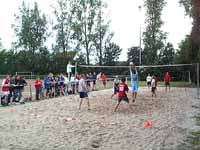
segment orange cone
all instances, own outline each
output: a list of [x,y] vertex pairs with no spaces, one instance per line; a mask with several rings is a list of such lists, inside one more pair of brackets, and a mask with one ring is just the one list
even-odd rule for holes
[[148,121],[147,120],[144,124],[144,125],[146,128],[150,128],[152,125],[152,123]]

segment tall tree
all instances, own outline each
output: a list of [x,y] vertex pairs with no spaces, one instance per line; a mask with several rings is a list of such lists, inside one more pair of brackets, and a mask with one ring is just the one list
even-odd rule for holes
[[189,39],[190,41],[191,47],[192,48],[188,49],[189,53],[189,57],[191,62],[193,62],[200,61],[198,57],[198,56],[200,52],[200,1],[198,0],[182,0],[178,1],[184,6],[186,14],[190,16],[193,20],[193,25],[191,34]]
[[90,64],[90,56],[94,50],[94,42],[93,42],[96,37],[95,36],[95,28],[96,24],[95,19],[97,15],[97,11],[99,6],[98,4],[98,0],[79,0],[78,2],[78,6],[76,10],[76,21],[75,21],[73,26],[75,34],[74,35],[75,38],[80,42],[80,46],[81,46],[86,50],[86,54],[87,64]]
[[98,12],[96,20],[97,24],[95,29],[96,31],[95,36],[96,38],[94,40],[95,54],[96,54],[99,65],[102,65],[103,61],[103,56],[105,45],[109,44],[110,43],[112,38],[114,34],[109,30],[110,24],[109,14],[107,10],[107,3],[103,2],[102,0],[98,0],[98,7],[99,11],[98,9],[97,14]]
[[72,28],[75,15],[75,11],[77,6],[77,1],[75,0],[58,0],[57,3],[58,6],[54,8],[54,13],[56,17],[57,21],[57,22],[54,26],[54,30],[56,30],[57,34],[56,39],[57,47],[56,47],[59,52],[65,52],[69,50],[70,50],[70,44],[73,44],[73,40],[72,38],[73,32],[73,28]]
[[20,14],[18,15],[16,15],[16,23],[17,23],[14,28],[15,28],[15,32],[18,39],[18,46],[22,48],[23,50],[27,50],[34,54],[35,54],[36,51],[39,51],[39,48],[44,46],[44,42],[46,41],[47,37],[47,20],[45,15],[43,14],[41,14],[41,12],[38,7],[38,5],[35,1],[34,6],[34,8],[32,9],[28,7],[30,6],[26,6],[25,2],[23,1],[22,5],[19,10],[20,10]]
[[143,34],[144,38],[143,37],[144,49],[142,62],[146,64],[156,64],[158,61],[158,54],[160,50],[164,47],[164,41],[166,38],[166,33],[165,33],[162,31],[161,30],[162,24],[163,26],[163,22],[161,19],[162,11],[165,5],[166,4],[164,0],[146,0],[144,1],[144,5],[146,8],[146,30]]
[[175,60],[175,50],[172,44],[171,43],[167,43],[164,49],[161,50],[159,56],[159,60],[160,62],[158,63],[163,64],[173,64]]
[[115,65],[115,62],[118,60],[122,50],[118,45],[114,43],[109,43],[111,44],[108,44],[105,48],[103,60],[103,64],[106,65]]
[[139,65],[139,59],[140,47],[130,47],[132,48],[128,48],[128,54],[127,52],[128,60],[126,60],[130,63],[131,62],[133,62],[137,65]]
[[29,8],[29,5],[26,5],[24,1],[23,1],[22,5],[19,9],[19,15],[15,15],[16,17],[16,24],[14,27],[16,35],[18,39],[16,43],[17,45],[18,50],[21,50],[22,57],[26,57],[26,61],[25,63],[26,67],[24,68],[28,69],[30,69],[25,71],[31,71],[29,70],[35,71],[36,67],[35,62],[37,61],[32,61],[38,59],[36,56],[36,53],[40,53],[48,36],[47,29],[47,20],[45,15],[41,13],[36,2],[34,4],[34,8]]
[[187,37],[183,40],[181,42],[179,45],[179,50],[177,51],[177,55],[176,62],[179,63],[191,63],[190,53],[191,47],[191,43],[190,36],[185,36]]

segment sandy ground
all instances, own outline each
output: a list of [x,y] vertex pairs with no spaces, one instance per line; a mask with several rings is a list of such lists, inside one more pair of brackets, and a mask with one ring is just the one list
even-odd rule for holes
[[[175,88],[171,88],[171,93],[165,92],[163,88],[159,88],[157,94],[158,94],[157,98],[152,99],[149,89],[145,88],[140,88],[138,97],[133,113],[129,113],[127,109],[128,107],[125,102],[122,102],[117,113],[113,113],[114,106],[116,105],[116,99],[111,100],[110,97],[112,90],[97,91],[89,93],[91,105],[91,111],[87,111],[87,102],[83,104],[82,110],[78,111],[79,97],[75,96],[62,97],[35,102],[26,103],[25,105],[21,105],[5,107],[0,107],[0,150],[92,150],[96,149],[107,150],[171,150],[176,149],[177,145],[181,144],[184,140],[188,132],[197,128],[192,117],[199,111],[200,102],[196,98],[196,93],[195,89]],[[144,124],[147,120],[153,124],[150,128],[146,128]]]

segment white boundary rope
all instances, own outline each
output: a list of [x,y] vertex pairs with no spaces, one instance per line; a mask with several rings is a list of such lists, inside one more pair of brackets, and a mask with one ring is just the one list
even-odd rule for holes
[[[169,64],[167,65],[150,65],[136,66],[136,68],[156,68],[169,67],[173,67],[184,66],[188,66],[197,65],[195,64]],[[78,65],[79,67],[90,68],[128,68],[131,66],[107,66],[93,65]]]

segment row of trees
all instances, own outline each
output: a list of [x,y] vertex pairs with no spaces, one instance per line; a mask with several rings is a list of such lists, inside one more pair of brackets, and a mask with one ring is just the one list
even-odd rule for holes
[[[81,64],[91,64],[91,61],[100,65],[115,65],[118,60],[122,50],[119,45],[118,45],[112,41],[114,34],[110,29],[110,20],[107,11],[107,4],[101,0],[58,0],[57,5],[53,7],[53,12],[55,19],[49,19],[46,15],[41,12],[37,3],[35,1],[34,8],[23,2],[19,9],[19,13],[15,14],[15,22],[12,26],[15,32],[17,39],[12,45],[13,45],[11,50],[4,50],[2,44],[0,44],[0,57],[1,73],[12,73],[16,71],[31,71],[35,73],[45,74],[50,71],[53,72],[64,72],[68,61],[75,61]],[[187,62],[188,63],[199,60],[200,53],[199,52],[199,17],[198,0],[181,0],[180,2],[185,7],[186,11],[194,20],[191,36],[188,36],[180,45],[180,50],[175,51],[172,44],[167,42],[167,33],[161,30],[163,23],[161,19],[162,11],[166,4],[165,0],[144,0],[144,5],[146,8],[146,29],[143,35],[143,41],[144,47],[142,50],[142,64],[170,64],[178,62],[183,63]],[[127,61],[139,64],[139,47],[132,47],[128,49],[128,56]],[[54,37],[55,37],[55,41],[50,50],[46,47],[48,39]]]

